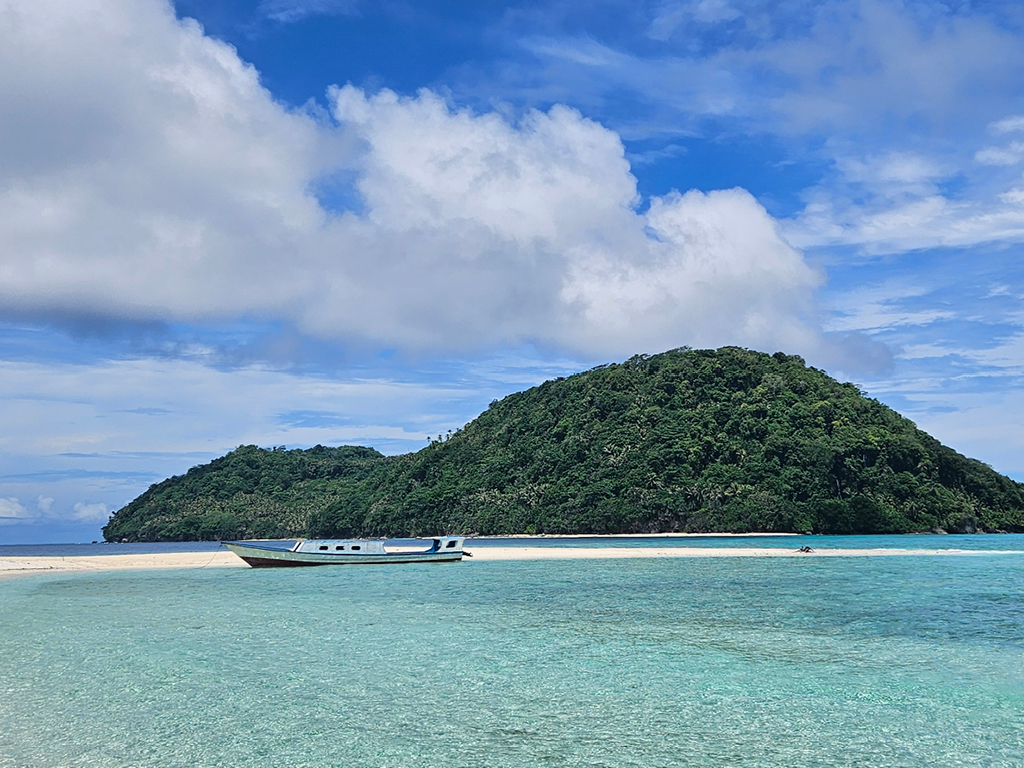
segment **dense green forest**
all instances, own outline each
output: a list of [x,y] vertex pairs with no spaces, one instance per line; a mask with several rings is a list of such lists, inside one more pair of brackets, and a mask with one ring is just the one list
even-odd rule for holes
[[413,454],[387,458],[373,449],[352,446],[288,450],[243,446],[221,458],[153,486],[114,515],[103,531],[108,540],[150,541],[303,536],[413,536],[446,533],[508,534],[512,533],[745,532],[891,533],[917,531],[1024,531],[1024,486],[945,446],[881,403],[805,364],[801,357],[724,348],[717,350],[682,349],[597,368],[505,397],[463,428]]

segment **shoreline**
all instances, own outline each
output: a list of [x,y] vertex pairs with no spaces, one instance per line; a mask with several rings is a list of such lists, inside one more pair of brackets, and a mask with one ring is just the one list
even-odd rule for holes
[[84,573],[119,570],[142,570],[219,567],[249,567],[227,549],[210,552],[180,552],[145,554],[86,555],[82,556],[34,556],[0,557],[0,578],[11,576],[47,573]]
[[[488,546],[475,549],[467,542],[467,551],[472,554],[463,563],[510,561],[602,559],[727,558],[731,557],[764,558],[905,557],[1004,555],[1024,555],[1024,551],[1014,550],[923,549],[878,548],[874,549],[821,549],[808,552],[785,548],[677,547],[607,547],[595,548],[573,547]],[[0,557],[0,578],[45,573],[93,573],[102,571],[219,568],[249,568],[242,560],[228,550],[218,550],[211,552],[181,552],[146,554]]]
[[517,534],[474,536],[465,536],[466,541],[471,541],[475,539],[513,539],[536,540],[549,540],[595,538],[751,538],[774,537],[800,537],[808,534],[783,532],[749,533],[735,533],[731,532],[717,533],[666,532],[656,533],[600,534]]

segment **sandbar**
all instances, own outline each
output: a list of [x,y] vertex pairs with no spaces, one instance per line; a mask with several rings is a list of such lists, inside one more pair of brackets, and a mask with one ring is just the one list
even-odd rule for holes
[[925,556],[1011,554],[1023,555],[1021,551],[988,550],[879,548],[865,549],[814,549],[809,552],[780,547],[761,548],[747,547],[586,547],[537,546],[505,547],[486,546],[473,549],[468,542],[465,547],[472,555],[472,560],[483,561],[552,559],[614,559],[637,558],[711,558],[734,557],[785,557],[806,558],[823,557]]
[[[462,562],[598,559],[667,558],[781,558],[933,556],[1006,555],[1024,555],[1022,551],[990,550],[877,548],[867,549],[841,549],[821,548],[806,552],[784,547],[611,547],[535,546],[526,545],[473,547],[470,540],[465,546],[471,557]],[[210,552],[183,552],[140,554],[117,554],[94,556],[32,556],[0,558],[0,577],[46,573],[82,573],[117,570],[248,567],[240,558],[226,550]]]
[[0,557],[0,577],[21,574],[67,572],[89,572],[113,570],[129,570],[220,567],[248,567],[242,560],[228,550],[209,552],[182,552],[59,557],[51,556]]

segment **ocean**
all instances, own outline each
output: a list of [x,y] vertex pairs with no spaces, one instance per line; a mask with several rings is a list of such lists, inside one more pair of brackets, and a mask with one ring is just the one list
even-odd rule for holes
[[[1024,535],[998,536],[850,537],[841,546],[976,550],[973,556],[810,558],[698,558],[502,561],[312,569],[209,569],[31,575],[0,580],[0,765],[4,768],[188,766],[665,766],[777,768],[825,767],[1024,766]],[[838,546],[843,536],[776,539],[727,539],[729,546]]]

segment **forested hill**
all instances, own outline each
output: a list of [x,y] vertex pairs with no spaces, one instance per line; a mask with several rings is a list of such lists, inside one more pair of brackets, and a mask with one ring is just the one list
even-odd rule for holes
[[1024,486],[944,446],[887,407],[792,356],[726,348],[716,350],[678,350],[601,367],[506,397],[452,436],[412,454],[388,458],[371,449],[355,447],[266,450],[248,446],[154,486],[115,514],[104,530],[107,540],[169,540],[294,536],[411,536],[444,533],[604,533],[674,531],[810,531],[826,533],[881,533],[915,531],[1024,530]]

